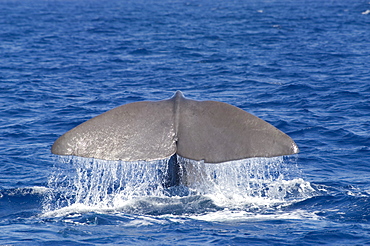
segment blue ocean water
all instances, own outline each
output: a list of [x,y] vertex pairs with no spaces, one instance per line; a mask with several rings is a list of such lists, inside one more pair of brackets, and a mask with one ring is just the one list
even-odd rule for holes
[[[230,1],[214,0],[186,1],[178,0],[145,1],[47,0],[0,0],[0,245],[240,245],[363,245],[370,244],[370,65],[370,5],[368,1],[340,0],[323,1],[261,0]],[[193,186],[168,189],[162,188],[160,174],[168,160],[144,163],[109,162],[82,158],[59,158],[50,154],[50,147],[60,135],[79,124],[110,109],[130,102],[167,99],[180,89],[189,99],[222,101],[239,107],[267,121],[292,137],[300,148],[300,154],[291,157],[259,158],[215,165],[199,164],[199,168],[215,178],[201,180]]]

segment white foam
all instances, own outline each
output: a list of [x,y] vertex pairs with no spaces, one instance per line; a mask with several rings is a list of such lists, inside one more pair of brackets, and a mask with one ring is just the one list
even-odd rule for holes
[[232,222],[255,221],[278,220],[303,220],[301,219],[308,220],[306,219],[314,220],[318,220],[321,218],[315,214],[317,213],[312,212],[310,213],[306,211],[301,210],[297,210],[289,212],[278,212],[263,214],[265,213],[256,213],[244,211],[232,211],[225,209],[226,210],[214,212],[201,215],[194,215],[189,217],[193,219],[211,222]]
[[50,189],[46,187],[40,186],[34,186],[30,187],[27,187],[17,188],[10,190],[9,189],[8,195],[27,195],[29,194],[34,195],[42,195],[49,191]]
[[99,207],[95,207],[86,205],[84,204],[77,203],[64,207],[58,209],[45,212],[40,216],[43,217],[63,217],[68,216],[69,218],[73,217],[78,216],[81,214],[92,212],[100,212],[107,213],[112,211],[112,209],[103,209]]

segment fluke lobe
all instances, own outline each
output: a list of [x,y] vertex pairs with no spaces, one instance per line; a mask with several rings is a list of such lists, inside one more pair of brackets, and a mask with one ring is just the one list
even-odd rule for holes
[[217,163],[254,157],[270,157],[295,154],[299,152],[297,145],[289,136],[263,120],[236,107],[223,102],[211,101],[196,101],[185,98],[178,90],[172,98],[160,101],[147,101],[130,103],[113,109],[87,121],[67,132],[55,141],[52,147],[52,153],[59,155],[70,155],[109,160],[118,160],[129,161],[165,159],[175,154],[194,160],[202,160],[206,163]]

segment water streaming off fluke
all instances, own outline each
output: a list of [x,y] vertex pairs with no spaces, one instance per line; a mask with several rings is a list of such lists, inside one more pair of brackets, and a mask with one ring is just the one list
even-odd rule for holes
[[180,185],[168,187],[166,183],[168,176],[169,159],[148,162],[142,161],[133,162],[109,161],[78,157],[59,157],[48,184],[50,190],[44,198],[44,213],[58,215],[58,211],[64,213],[71,213],[88,211],[119,212],[146,214],[170,214],[199,213],[227,208],[231,209],[254,210],[261,208],[279,206],[310,197],[314,191],[310,184],[300,177],[296,164],[282,157],[266,158],[254,158],[217,164],[209,164],[178,157]]

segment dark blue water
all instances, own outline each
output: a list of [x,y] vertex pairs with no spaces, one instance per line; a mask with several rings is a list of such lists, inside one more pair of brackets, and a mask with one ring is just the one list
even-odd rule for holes
[[[0,244],[23,245],[118,245],[315,245],[320,244],[343,245],[364,245],[370,243],[370,21],[370,4],[366,1],[268,1],[261,0],[233,1],[209,0],[193,1],[172,0],[154,1],[41,1],[0,0]],[[90,118],[122,104],[144,100],[159,100],[168,98],[180,89],[189,99],[222,101],[239,107],[267,121],[292,137],[302,151],[294,157],[248,160],[217,165],[202,164],[199,168],[217,176],[217,180],[201,182],[196,186],[169,190],[162,187],[159,174],[166,162],[136,163],[116,163],[78,158],[57,158],[50,153],[51,144],[63,133]]]

